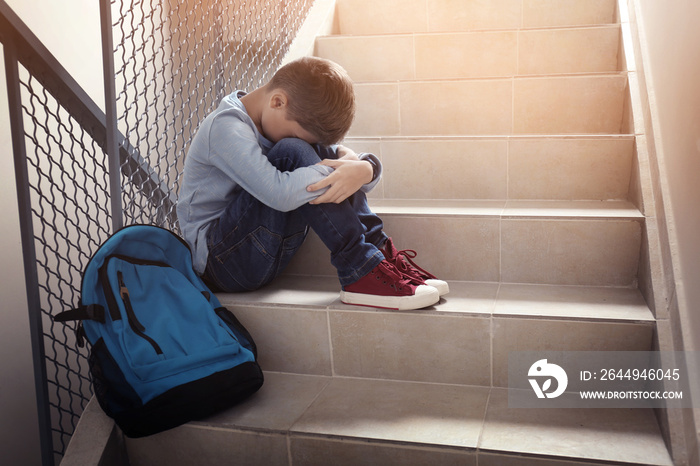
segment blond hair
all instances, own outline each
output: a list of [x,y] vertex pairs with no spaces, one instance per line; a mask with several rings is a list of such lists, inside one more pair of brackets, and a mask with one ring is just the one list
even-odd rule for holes
[[355,115],[355,100],[352,81],[345,70],[339,65],[329,60],[315,57],[303,57],[287,64],[278,70],[268,84],[270,90],[281,89],[287,94],[287,118],[295,121],[303,128],[317,138],[319,143],[326,145],[334,144],[342,140],[350,128]]

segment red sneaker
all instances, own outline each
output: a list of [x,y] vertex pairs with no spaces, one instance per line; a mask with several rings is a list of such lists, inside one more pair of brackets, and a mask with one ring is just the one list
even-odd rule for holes
[[423,284],[419,284],[411,277],[405,276],[391,263],[384,260],[369,273],[356,282],[343,287],[339,297],[343,303],[357,305],[402,310],[418,309],[436,304],[439,300],[439,293],[434,287]]
[[441,297],[449,292],[449,286],[447,282],[438,279],[433,275],[420,267],[411,260],[417,256],[416,250],[407,249],[401,250],[397,250],[393,243],[392,239],[388,238],[382,249],[385,259],[395,265],[398,270],[403,274],[411,277],[415,279],[420,283],[424,283],[437,289]]

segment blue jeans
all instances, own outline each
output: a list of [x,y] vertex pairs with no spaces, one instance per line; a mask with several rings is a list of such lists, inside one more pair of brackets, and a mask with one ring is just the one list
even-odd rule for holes
[[[209,253],[204,278],[212,287],[221,291],[234,292],[255,290],[269,283],[283,271],[303,242],[309,227],[313,229],[329,250],[331,263],[337,270],[340,283],[343,287],[355,282],[367,274],[385,258],[379,249],[386,239],[381,219],[370,210],[364,193],[359,191],[341,203],[305,204],[291,212],[281,212],[268,207],[242,189],[237,197],[230,203],[221,217],[210,226],[207,235]],[[300,139],[282,139],[270,150],[267,157],[280,171],[292,171],[297,168],[316,164],[322,159],[313,147]],[[334,156],[333,152],[320,150],[326,158]]]

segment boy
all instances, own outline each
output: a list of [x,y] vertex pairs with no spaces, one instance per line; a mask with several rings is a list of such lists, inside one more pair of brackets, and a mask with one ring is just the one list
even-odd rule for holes
[[306,56],[282,67],[267,84],[249,93],[237,91],[223,99],[219,107],[203,121],[189,148],[177,210],[183,236],[193,250],[195,269],[212,288],[228,292],[253,290],[265,285],[282,272],[304,240],[310,225],[331,252],[331,263],[337,268],[343,303],[395,309],[416,309],[436,304],[449,285],[416,266],[407,256],[408,251],[398,251],[382,230],[382,221],[368,208],[365,194],[376,185],[381,174],[381,164],[373,154],[356,154],[344,146],[332,146],[343,138],[351,126],[355,109],[353,85],[345,70],[331,61]]

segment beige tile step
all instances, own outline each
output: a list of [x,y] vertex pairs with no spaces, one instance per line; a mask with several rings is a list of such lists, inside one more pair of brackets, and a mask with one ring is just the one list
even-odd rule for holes
[[403,199],[487,199],[596,200],[627,199],[634,151],[634,135],[590,135],[586,136],[570,136],[434,137],[414,138],[404,137],[348,138],[342,143],[358,152],[372,152],[380,158],[384,166],[383,179],[371,194],[370,198]]
[[315,52],[317,56],[330,59],[342,65],[356,82],[499,77],[584,73],[606,73],[619,71],[620,25],[558,29],[483,31],[475,32],[356,36],[330,36],[317,38]]
[[399,312],[345,305],[339,301],[339,285],[335,277],[283,276],[267,287],[255,292],[217,295],[222,304],[232,310],[254,337],[258,346],[260,363],[265,370],[328,376],[339,376],[483,386],[507,386],[507,365],[509,351],[581,351],[585,350],[634,351],[651,350],[654,320],[638,289],[623,288],[521,285],[473,282],[450,282],[451,290],[437,305],[423,310]]
[[[385,232],[392,237],[399,248],[415,249],[419,253],[417,263],[445,280],[601,286],[635,286],[641,240],[643,217],[635,207],[626,201],[599,202],[595,201],[452,201],[389,200],[371,199],[370,206],[383,219]],[[318,237],[312,232],[288,268],[288,274],[335,276],[335,271],[327,260],[329,254]]]
[[623,73],[565,76],[549,76],[479,79],[462,79],[361,83],[355,85],[357,108],[355,121],[349,133],[350,137],[395,136],[434,136],[556,134],[620,134],[623,129],[624,104],[627,76]]
[[338,29],[341,34],[378,34],[416,32],[468,31],[486,29],[507,29],[537,27],[556,27],[578,25],[609,24],[616,22],[616,4],[614,0],[587,0],[583,2],[579,0],[491,0],[487,2],[470,0],[428,0],[424,2],[416,2],[412,0],[383,0],[379,2],[371,0],[337,0]]
[[267,372],[265,384],[258,393],[240,405],[210,418],[142,439],[125,439],[131,466],[173,466],[199,464],[237,464],[264,465],[418,465],[545,465],[626,464],[671,466],[671,462],[653,413],[649,410],[593,409],[564,410],[552,409],[533,410],[508,408],[505,390],[451,385],[314,376]]

